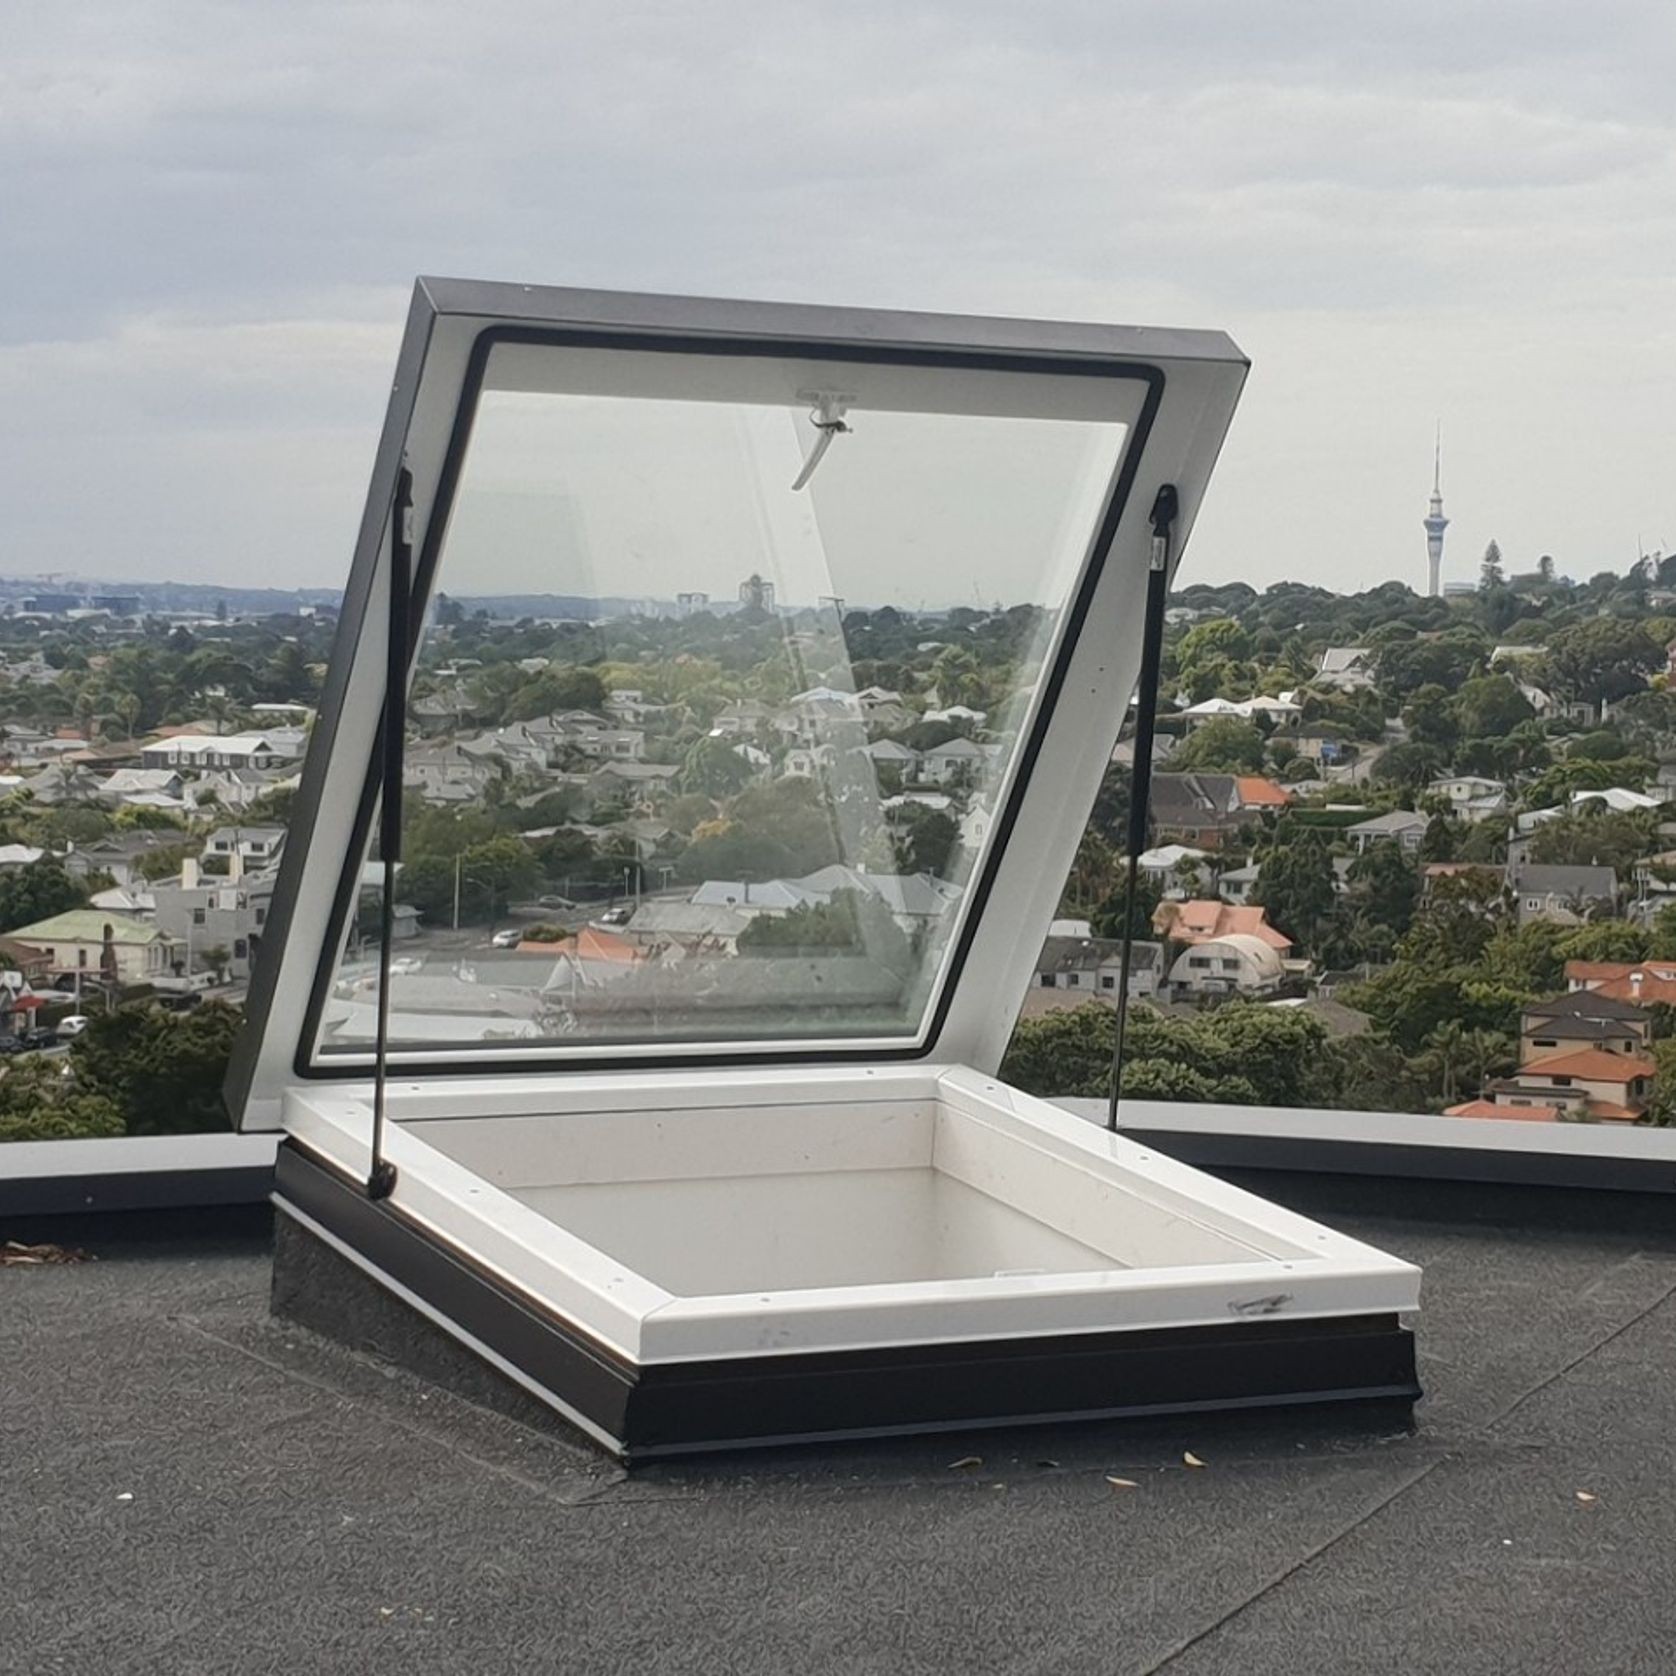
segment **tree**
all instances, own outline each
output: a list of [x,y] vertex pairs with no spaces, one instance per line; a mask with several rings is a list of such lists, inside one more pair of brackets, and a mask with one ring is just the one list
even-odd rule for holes
[[1347,904],[1355,914],[1370,924],[1385,927],[1399,936],[1407,930],[1412,920],[1419,894],[1419,880],[1417,870],[1397,843],[1375,842],[1352,862],[1347,875],[1348,890]]
[[852,890],[840,890],[826,903],[797,906],[783,915],[761,914],[754,917],[737,939],[740,956],[837,953],[872,959],[903,975],[913,966],[913,948],[886,905],[874,895]]
[[800,876],[791,847],[777,838],[735,822],[723,820],[703,824],[695,829],[693,839],[675,863],[675,877],[682,882],[695,884],[711,879],[759,883],[772,878]]
[[1186,631],[1176,649],[1178,666],[1185,669],[1217,659],[1238,662],[1249,659],[1252,654],[1251,637],[1235,618],[1223,616],[1206,619],[1196,623]]
[[1510,733],[1518,726],[1533,719],[1535,713],[1531,705],[1511,679],[1502,674],[1490,674],[1468,679],[1455,695],[1461,733],[1469,737],[1499,737]]
[[944,877],[959,834],[958,825],[949,814],[922,804],[911,802],[900,807],[892,824],[892,839],[900,870],[905,873],[926,873]]
[[52,858],[44,858],[26,866],[0,871],[0,932],[9,932],[84,905],[88,897],[82,885],[71,877],[60,862]]
[[239,1010],[219,1002],[207,1002],[179,1016],[150,1004],[127,1004],[108,1014],[96,1014],[72,1045],[68,1059],[77,1093],[106,1099],[124,1116],[126,1133],[137,1135],[192,1133],[225,1130],[229,1122],[220,1096],[232,1047],[243,1020]]
[[1647,678],[1665,663],[1664,650],[1639,622],[1599,616],[1557,631],[1548,641],[1542,664],[1553,687],[1568,697],[1598,705],[1610,703],[1645,690]]
[[203,948],[200,952],[203,963],[215,976],[218,982],[225,982],[227,969],[231,959],[231,952],[225,945],[216,944]]
[[728,738],[706,736],[692,745],[683,760],[679,781],[683,793],[719,798],[733,795],[749,784],[755,775],[751,765]]
[[1232,717],[1217,717],[1203,723],[1172,753],[1169,763],[1171,772],[1218,772],[1240,774],[1259,774],[1265,766],[1265,743],[1262,735],[1252,724]]
[[125,1133],[121,1108],[104,1094],[88,1091],[62,1075],[62,1065],[55,1060],[34,1056],[12,1063],[0,1079],[0,1142],[110,1137]]
[[1266,908],[1269,923],[1291,937],[1304,950],[1315,948],[1337,904],[1331,857],[1319,832],[1306,828],[1277,837],[1261,854],[1261,871],[1253,897]]
[[1446,750],[1452,747],[1459,737],[1461,729],[1450,693],[1436,683],[1427,683],[1414,691],[1403,713],[1410,737],[1417,743],[1436,746]]
[[1109,894],[1090,914],[1090,927],[1096,937],[1120,939],[1126,934],[1138,939],[1151,937],[1153,917],[1161,900],[1161,893],[1157,884],[1147,871],[1137,868],[1136,889],[1132,904],[1129,894],[1126,865],[1120,872]]
[[1481,562],[1480,591],[1486,593],[1503,586],[1505,580],[1502,562],[1502,553],[1497,542],[1492,538],[1487,545]]

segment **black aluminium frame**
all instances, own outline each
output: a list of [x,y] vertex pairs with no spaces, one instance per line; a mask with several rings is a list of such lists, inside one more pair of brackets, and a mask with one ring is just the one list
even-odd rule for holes
[[[630,1463],[700,1452],[919,1433],[1298,1405],[1377,1405],[1404,1414],[1420,1394],[1413,1334],[1390,1312],[1035,1336],[642,1364],[601,1343],[550,1307],[508,1286],[469,1255],[408,1218],[390,1199],[370,1200],[359,1183],[290,1137],[277,1154],[275,1309],[333,1336],[343,1336],[348,1314],[358,1343],[373,1339],[378,1353],[402,1361],[406,1347],[437,1332],[411,1301],[452,1323],[451,1335],[479,1358],[487,1351]],[[352,1298],[352,1272],[317,1265],[348,1262],[319,1236],[322,1230],[367,1275],[376,1322]]]
[[[642,352],[817,359],[848,363],[998,371],[1040,376],[1076,376],[1143,385],[1140,411],[1124,443],[1117,477],[1100,517],[1030,732],[1021,745],[1012,788],[993,830],[981,871],[971,887],[959,933],[921,1040],[898,1047],[756,1048],[725,1052],[672,1051],[637,1055],[633,1063],[676,1069],[764,1064],[908,1061],[930,1057],[1050,724],[1068,667],[1125,511],[1165,386],[1163,369],[1141,362],[1075,360],[1063,356],[989,353],[973,348],[922,349],[792,338],[707,338],[675,333],[625,333],[559,326],[490,325],[474,341],[414,576],[410,605],[408,664],[416,655],[490,354],[501,343],[633,350]],[[322,1063],[314,1050],[336,960],[356,898],[377,804],[382,752],[374,745],[291,1067],[300,1080],[336,1080],[364,1075],[363,1066]],[[402,1077],[459,1075],[467,1067],[507,1074],[535,1071],[612,1069],[628,1062],[612,1050],[531,1060],[497,1050],[492,1060],[479,1049],[473,1059],[423,1063],[400,1060]],[[288,935],[300,870],[293,868],[270,913],[270,943]],[[267,1006],[253,993],[246,1048],[266,1023]],[[236,1061],[229,1088],[250,1073]],[[300,812],[311,829],[319,793],[313,804]],[[400,434],[404,445],[411,406]],[[371,565],[364,584],[370,594]]]

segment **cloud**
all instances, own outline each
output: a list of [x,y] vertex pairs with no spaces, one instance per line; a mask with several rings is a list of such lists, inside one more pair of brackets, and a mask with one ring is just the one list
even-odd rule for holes
[[[245,498],[289,471],[302,477],[272,519],[313,582],[335,580],[354,523],[344,461],[370,455],[408,282],[416,271],[995,312],[1063,314],[1227,327],[1255,357],[1254,378],[1190,562],[1197,573],[1346,582],[1420,571],[1419,536],[1434,414],[1450,434],[1450,562],[1496,532],[1505,549],[1577,553],[1576,569],[1625,561],[1637,529],[1658,540],[1673,354],[1665,297],[1676,254],[1676,154],[1667,113],[1673,43],[1660,0],[1497,0],[1467,8],[1432,0],[1376,11],[1297,0],[1038,0],[1034,5],[867,0],[837,8],[715,4],[213,4],[206,0],[100,1],[21,14],[0,73],[1,208],[13,305],[0,323],[0,380],[29,417],[11,420],[5,547],[12,569],[40,550],[99,549],[134,574],[162,549],[213,575],[227,547],[229,473]],[[125,487],[140,542],[111,542],[106,513],[72,492],[89,438],[133,438]],[[1595,493],[1572,488],[1584,461]]]

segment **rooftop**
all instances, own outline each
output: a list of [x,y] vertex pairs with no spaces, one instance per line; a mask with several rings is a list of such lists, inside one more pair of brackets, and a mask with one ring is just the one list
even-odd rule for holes
[[423,1372],[383,1359],[384,1343],[350,1353],[269,1315],[266,1234],[257,1216],[141,1239],[119,1229],[7,1226],[7,1235],[84,1244],[99,1261],[66,1267],[0,1268],[0,1356],[9,1372],[0,1496],[29,1517],[9,1520],[0,1641],[17,1670],[115,1673],[250,1668],[253,1648],[278,1668],[443,1673],[540,1668],[560,1654],[567,1672],[1005,1671],[1277,1676],[1320,1671],[1448,1670],[1452,1676],[1562,1669],[1572,1676],[1661,1671],[1676,1622],[1666,1574],[1676,1535],[1676,1393],[1667,1371],[1676,1318],[1676,1241],[1667,1200],[1265,1175],[1242,1182],[1426,1266],[1426,1308],[1418,1323],[1425,1397],[1413,1426],[1306,1414],[1211,1418],[899,1440],[619,1470],[499,1387],[452,1384],[433,1345]]

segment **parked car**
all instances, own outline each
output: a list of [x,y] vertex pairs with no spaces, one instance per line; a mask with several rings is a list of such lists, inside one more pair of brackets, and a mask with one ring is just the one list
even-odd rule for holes
[[600,917],[599,924],[612,926],[621,925],[629,921],[635,911],[631,905],[620,905],[605,911]]
[[495,932],[491,939],[491,946],[498,949],[514,948],[522,941],[523,933],[520,928],[509,928]]
[[72,1014],[59,1020],[56,1027],[57,1036],[62,1040],[72,1039],[85,1031],[90,1023],[88,1015]]

